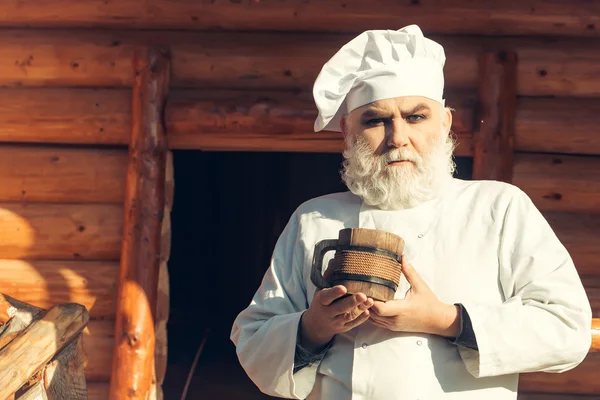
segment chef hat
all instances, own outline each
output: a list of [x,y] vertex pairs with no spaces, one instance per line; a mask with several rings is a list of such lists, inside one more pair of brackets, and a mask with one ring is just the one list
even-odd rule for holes
[[314,125],[314,131],[328,130],[340,132],[340,120],[343,115],[361,106],[379,100],[404,96],[423,96],[444,104],[443,95],[444,82],[443,71],[445,56],[443,46],[425,37],[418,25],[410,25],[396,31],[388,30],[372,30],[364,32],[342,47],[323,67],[314,84],[313,95],[319,113]]

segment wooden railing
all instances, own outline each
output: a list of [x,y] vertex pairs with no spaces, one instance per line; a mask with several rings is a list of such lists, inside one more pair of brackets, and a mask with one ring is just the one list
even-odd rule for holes
[[82,332],[90,319],[86,308],[78,304],[72,303],[57,305],[46,311],[0,294],[0,399],[31,400],[84,400],[88,398],[84,369],[84,356],[82,344]]

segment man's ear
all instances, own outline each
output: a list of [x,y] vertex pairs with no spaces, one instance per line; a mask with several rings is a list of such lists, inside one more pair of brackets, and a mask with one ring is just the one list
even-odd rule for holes
[[346,114],[342,116],[340,120],[340,128],[345,140],[348,136],[349,132],[348,121],[347,122],[348,115]]
[[444,110],[442,124],[447,134],[448,133],[449,133],[453,122],[452,109],[447,107]]

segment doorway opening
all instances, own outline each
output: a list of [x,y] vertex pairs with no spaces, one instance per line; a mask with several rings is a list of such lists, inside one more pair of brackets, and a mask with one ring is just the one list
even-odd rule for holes
[[[301,153],[281,153],[209,152],[182,150],[173,152],[175,183],[174,203],[171,217],[172,243],[169,263],[170,287],[170,315],[168,325],[168,364],[163,390],[166,399],[180,399],[195,357],[202,341],[206,339],[187,392],[187,399],[270,399],[256,388],[239,365],[233,344],[229,339],[232,323],[239,312],[247,306],[259,285],[268,266],[275,243],[294,210],[302,203],[311,198],[334,192],[348,191],[338,175],[343,157],[339,154]],[[471,179],[472,159],[458,157],[456,161],[458,178]]]

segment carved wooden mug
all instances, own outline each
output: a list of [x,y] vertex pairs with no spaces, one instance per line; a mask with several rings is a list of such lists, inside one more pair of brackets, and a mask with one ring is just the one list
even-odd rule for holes
[[[393,299],[400,281],[401,269],[401,258],[404,248],[404,241],[401,237],[385,231],[362,228],[347,228],[339,231],[338,239],[324,240],[317,243],[314,250],[311,275],[311,280],[319,289],[342,285],[347,288],[348,294],[352,294],[360,292],[376,300],[385,301]],[[335,249],[335,253],[323,275],[322,269],[323,259],[326,253]]]

